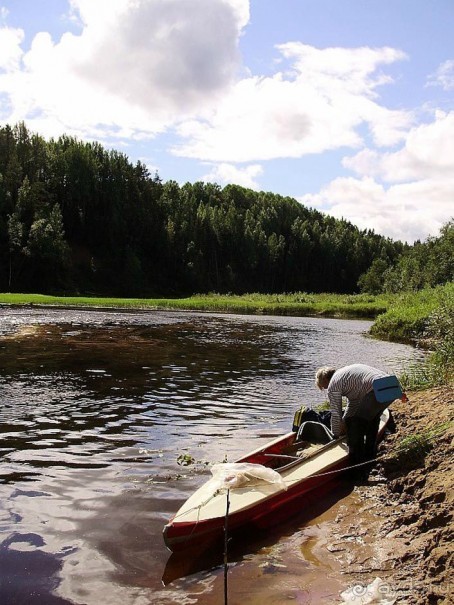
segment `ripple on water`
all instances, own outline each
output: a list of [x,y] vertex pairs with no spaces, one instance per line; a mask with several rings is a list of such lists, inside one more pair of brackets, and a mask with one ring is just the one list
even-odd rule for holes
[[[0,335],[0,497],[5,514],[1,516],[2,540],[0,554],[12,550],[17,557],[29,556],[30,542],[11,539],[19,530],[40,536],[46,546],[37,547],[59,560],[51,590],[65,594],[70,601],[96,605],[100,600],[119,603],[120,592],[122,605],[134,605],[139,597],[146,602],[158,603],[157,597],[180,603],[187,599],[204,604],[207,597],[218,603],[223,594],[218,575],[196,575],[173,586],[170,591],[162,590],[161,577],[168,558],[161,536],[163,523],[209,474],[207,463],[232,460],[290,428],[294,410],[302,404],[320,403],[321,395],[312,382],[315,368],[326,363],[339,365],[360,360],[397,372],[404,362],[420,354],[408,347],[363,338],[370,323],[320,319],[224,316],[183,313],[131,313],[35,309],[1,310]],[[259,568],[261,581],[266,578],[260,555],[252,552],[249,563],[235,578],[246,585]],[[27,560],[15,558],[19,581],[25,586]],[[36,566],[36,585],[45,580],[48,569],[45,559]],[[181,453],[192,455],[195,462],[187,468],[177,464]],[[17,594],[27,600],[19,586]]]

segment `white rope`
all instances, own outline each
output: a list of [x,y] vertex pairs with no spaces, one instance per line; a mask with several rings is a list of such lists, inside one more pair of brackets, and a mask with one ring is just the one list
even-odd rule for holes
[[198,505],[191,508],[180,513],[177,512],[174,516],[172,520],[174,520],[178,517],[186,515],[191,512],[195,510],[198,510],[198,514],[197,523],[199,522],[200,511],[202,507],[203,507],[209,503],[212,499],[218,495],[219,490],[216,490],[212,495],[208,497],[205,501]]
[[[376,461],[382,457],[376,457],[376,458],[353,465],[348,466],[333,470],[334,471],[329,471],[322,473],[316,473],[302,479],[296,479],[292,481],[284,482],[289,485],[307,480],[313,478],[326,476],[342,472],[366,465],[368,465]],[[298,459],[298,457],[295,458]]]

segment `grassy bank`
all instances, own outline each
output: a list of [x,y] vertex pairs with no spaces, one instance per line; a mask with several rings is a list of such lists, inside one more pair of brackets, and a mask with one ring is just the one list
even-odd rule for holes
[[376,319],[371,329],[371,334],[378,338],[401,342],[411,342],[429,349],[431,353],[424,362],[408,368],[401,376],[401,381],[406,389],[419,389],[452,383],[454,376],[454,283],[449,283],[439,287],[401,295],[388,310]]
[[454,313],[454,283],[449,283],[442,286],[424,289],[420,291],[404,293],[396,297],[385,313],[381,314],[374,323],[370,333],[379,338],[399,342],[416,342],[431,338],[430,329],[433,316],[441,308],[445,310],[447,314]]
[[5,294],[0,294],[0,304],[17,305],[27,305],[84,306],[103,308],[148,309],[186,310],[233,313],[302,316],[319,316],[349,318],[364,318],[373,319],[388,309],[395,297],[391,295],[366,295],[308,294],[302,293],[273,295],[255,294],[246,294],[241,296],[213,294],[192,296],[187,298],[173,299],[110,298],[88,297],[56,296],[33,294]]

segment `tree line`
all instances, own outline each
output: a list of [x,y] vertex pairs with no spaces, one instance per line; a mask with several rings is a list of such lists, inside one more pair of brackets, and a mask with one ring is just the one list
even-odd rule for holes
[[418,241],[412,246],[405,249],[393,263],[390,258],[383,255],[374,259],[369,268],[359,279],[359,286],[362,291],[376,294],[386,292],[416,291],[449,283],[454,281],[454,221],[450,220],[442,227],[438,236],[430,236],[425,242]]
[[[370,230],[361,230],[346,220],[339,220],[303,206],[294,199],[267,192],[257,192],[233,184],[222,188],[215,184],[198,182],[180,186],[174,181],[163,182],[157,174],[151,175],[143,162],[131,163],[124,153],[106,149],[99,143],[88,143],[69,136],[46,140],[20,123],[14,126],[3,126],[0,132],[0,291],[24,292],[97,294],[123,296],[176,296],[207,292],[231,293],[258,292],[269,293],[298,291],[352,293],[361,288],[366,291],[376,289],[376,275],[395,268],[394,282],[402,281],[400,263],[408,264],[414,248],[381,236]],[[452,225],[445,227],[452,235]]]

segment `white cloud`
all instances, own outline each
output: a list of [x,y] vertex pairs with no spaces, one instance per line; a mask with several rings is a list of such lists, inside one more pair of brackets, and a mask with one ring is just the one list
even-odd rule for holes
[[73,19],[80,22],[83,26],[89,26],[95,28],[97,32],[101,32],[108,31],[128,8],[131,0],[96,0],[96,3],[91,0],[69,0]]
[[406,130],[412,122],[412,116],[409,112],[386,109],[377,102],[375,88],[390,80],[377,72],[378,66],[406,58],[402,52],[388,48],[376,49],[363,48],[353,49],[333,48],[319,49],[298,43],[289,43],[278,47],[283,58],[290,62],[289,66],[271,77],[250,77],[238,81],[229,94],[224,96],[209,119],[188,121],[181,124],[178,132],[187,142],[174,147],[174,154],[212,161],[242,161],[267,160],[280,157],[297,157],[339,148],[343,146],[356,147],[361,146],[361,138],[357,130],[360,125],[367,124],[376,143],[380,145],[394,144],[403,139]]
[[307,195],[300,198],[304,203],[318,207],[337,217],[345,217],[362,228],[370,228],[388,236],[412,242],[416,239],[424,239],[430,234],[435,235],[453,214],[454,184],[454,112],[446,113],[437,111],[432,122],[415,127],[409,131],[404,147],[397,151],[381,153],[376,150],[364,149],[354,156],[344,158],[343,165],[352,170],[362,178],[336,178],[315,195]]
[[454,194],[454,178],[429,179],[393,185],[387,188],[371,177],[357,179],[350,177],[336,178],[315,195],[309,194],[303,196],[299,199],[303,204],[317,208],[335,217],[347,219],[362,229],[371,229],[380,234],[412,243],[417,239],[425,240],[429,235],[436,235],[441,227],[452,215],[452,202]]
[[437,69],[435,73],[430,75],[428,79],[427,86],[441,86],[445,91],[454,90],[454,60],[445,60]]
[[0,69],[6,72],[11,72],[15,70],[19,67],[20,62],[23,52],[20,46],[24,37],[24,33],[21,29],[17,29],[6,27],[2,27],[0,30]]
[[20,47],[22,32],[0,28],[0,40],[5,40],[0,66],[8,71],[0,75],[0,93],[7,94],[12,110],[5,121],[26,120],[29,126],[45,135],[53,135],[63,132],[98,138],[107,136],[149,138],[185,117],[203,114],[234,79],[240,62],[238,42],[241,31],[249,16],[249,0],[115,0],[71,0],[73,16],[78,18],[82,28],[81,35],[66,33],[57,43],[52,40],[50,34],[43,32],[36,36],[29,51],[24,54]]
[[333,85],[341,90],[345,89],[357,94],[374,95],[374,89],[379,85],[392,81],[389,77],[382,74],[378,76],[371,77],[381,65],[393,63],[406,58],[406,54],[396,49],[385,47],[376,49],[368,47],[354,48],[331,47],[324,49],[319,49],[296,41],[276,46],[285,58],[293,60],[293,69],[296,70],[296,75],[303,74],[305,79],[313,81],[315,86],[323,92],[329,87]]
[[86,25],[83,36],[90,51],[90,55],[79,62],[77,69],[82,78],[87,79],[95,86],[150,112],[158,112],[163,118],[172,119],[176,112],[179,118],[212,105],[213,101],[234,79],[240,60],[238,48],[238,38],[244,22],[244,14],[237,9],[246,2],[215,0],[131,0],[117,0],[117,15],[121,18],[111,19],[109,27],[101,26],[100,11],[86,0],[72,0],[79,6]]
[[417,126],[409,131],[403,148],[395,152],[381,153],[375,150],[364,149],[354,156],[343,158],[343,165],[359,175],[378,177],[388,182],[399,182],[432,178],[450,177],[454,171],[454,112],[447,113],[440,111],[436,111],[433,122]]
[[2,56],[8,61],[8,73],[0,75],[0,93],[8,95],[12,110],[5,120],[12,122],[25,119],[30,127],[48,136],[65,132],[91,138],[150,138],[176,125],[183,142],[172,150],[178,155],[214,162],[247,162],[284,157],[296,157],[344,147],[359,147],[362,141],[357,128],[366,123],[377,144],[396,144],[411,121],[409,112],[389,110],[378,103],[376,88],[391,81],[379,71],[382,66],[405,59],[404,52],[389,48],[319,49],[296,42],[278,45],[283,70],[270,77],[239,77],[241,63],[238,46],[240,36],[249,19],[249,0],[74,0],[70,0],[73,18],[77,18],[81,26],[81,35],[66,33],[57,43],[45,32],[37,34],[27,54],[21,50],[22,32],[2,28],[6,49]]
[[230,184],[235,184],[258,191],[260,187],[256,179],[263,173],[263,169],[261,165],[255,164],[240,168],[231,164],[225,163],[220,163],[213,166],[211,171],[200,179],[204,181],[213,182],[223,185]]

